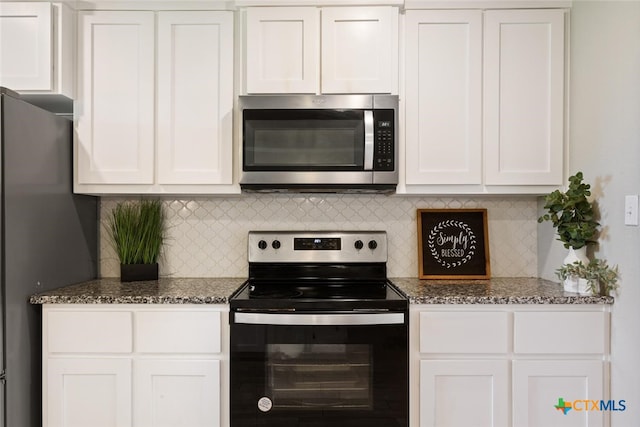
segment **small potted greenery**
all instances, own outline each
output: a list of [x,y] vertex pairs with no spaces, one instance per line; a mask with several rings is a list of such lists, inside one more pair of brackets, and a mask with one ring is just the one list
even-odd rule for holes
[[580,284],[578,288],[578,293],[586,295],[593,294],[607,296],[618,287],[618,266],[610,267],[604,260],[594,259],[586,265],[579,261],[569,264],[564,265],[555,272],[561,280],[565,280],[571,277],[578,277]]
[[593,204],[587,199],[591,195],[590,185],[582,182],[583,178],[582,172],[577,172],[576,175],[569,177],[569,188],[564,192],[557,190],[545,196],[545,208],[548,212],[539,218],[538,222],[551,220],[558,234],[558,240],[562,241],[566,248],[580,249],[591,243],[596,243],[593,239],[597,231],[599,224],[595,219]]
[[121,281],[126,282],[158,279],[158,261],[165,238],[165,217],[162,205],[159,200],[141,200],[139,201],[126,201],[118,203],[111,212],[107,222],[107,229],[109,238],[118,256],[121,266]]
[[[569,186],[565,192],[557,190],[545,196],[545,207],[547,213],[538,218],[538,222],[551,221],[558,235],[558,240],[562,241],[564,245],[569,251],[564,261],[565,265],[579,261],[586,265],[590,262],[586,254],[586,245],[597,242],[594,240],[599,224],[596,220],[593,205],[588,199],[591,194],[589,184],[583,183],[583,172],[578,172],[569,178]],[[578,282],[569,278],[564,281],[565,290],[575,292]]]

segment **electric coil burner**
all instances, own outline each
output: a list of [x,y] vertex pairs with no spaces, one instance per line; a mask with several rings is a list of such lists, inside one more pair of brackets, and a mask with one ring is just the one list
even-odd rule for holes
[[336,427],[408,427],[408,301],[386,277],[387,245],[386,233],[380,231],[316,232],[249,232],[249,280],[231,297],[231,427]]

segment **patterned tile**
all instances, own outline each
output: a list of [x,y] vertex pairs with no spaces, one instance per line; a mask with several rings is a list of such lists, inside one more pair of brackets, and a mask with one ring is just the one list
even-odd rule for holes
[[[493,277],[535,277],[537,273],[537,206],[535,197],[505,198],[458,198],[372,195],[274,195],[264,194],[213,198],[163,199],[168,221],[168,240],[160,267],[160,275],[178,277],[245,277],[247,273],[247,233],[251,230],[284,229],[291,230],[338,229],[371,229],[387,231],[389,242],[388,275],[394,277],[416,277],[418,272],[416,210],[420,208],[488,208],[491,267]],[[122,198],[101,198],[101,277],[115,277],[119,276],[119,263],[105,235],[105,219],[113,207]]]

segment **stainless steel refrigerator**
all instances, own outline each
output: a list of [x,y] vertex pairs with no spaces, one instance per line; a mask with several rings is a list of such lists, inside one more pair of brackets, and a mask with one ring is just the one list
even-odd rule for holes
[[41,307],[29,305],[29,296],[35,293],[95,278],[97,273],[98,221],[98,200],[94,197],[72,194],[73,173],[72,160],[72,124],[70,120],[30,104],[11,91],[0,87],[0,259],[1,289],[0,298],[2,345],[0,357],[3,374],[1,418],[4,427],[36,427],[42,425],[41,346]]

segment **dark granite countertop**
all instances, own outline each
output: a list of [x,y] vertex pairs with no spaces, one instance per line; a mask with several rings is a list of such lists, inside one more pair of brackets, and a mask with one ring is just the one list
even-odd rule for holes
[[30,304],[227,304],[230,296],[247,279],[239,278],[162,278],[157,281],[135,282],[122,283],[119,278],[104,278],[65,287],[31,296]]
[[408,297],[411,304],[610,304],[614,302],[614,297],[592,296],[585,296],[574,293],[564,292],[562,285],[551,281],[535,278],[493,278],[489,280],[420,280],[416,278],[392,278],[391,281]]
[[[227,304],[231,295],[246,280],[242,278],[162,278],[157,281],[123,283],[117,278],[105,278],[68,286],[31,296],[30,304]],[[392,282],[408,297],[411,304],[613,304],[613,297],[587,296],[564,292],[560,284],[536,278],[495,278],[488,280],[420,280],[416,278],[391,278]]]

